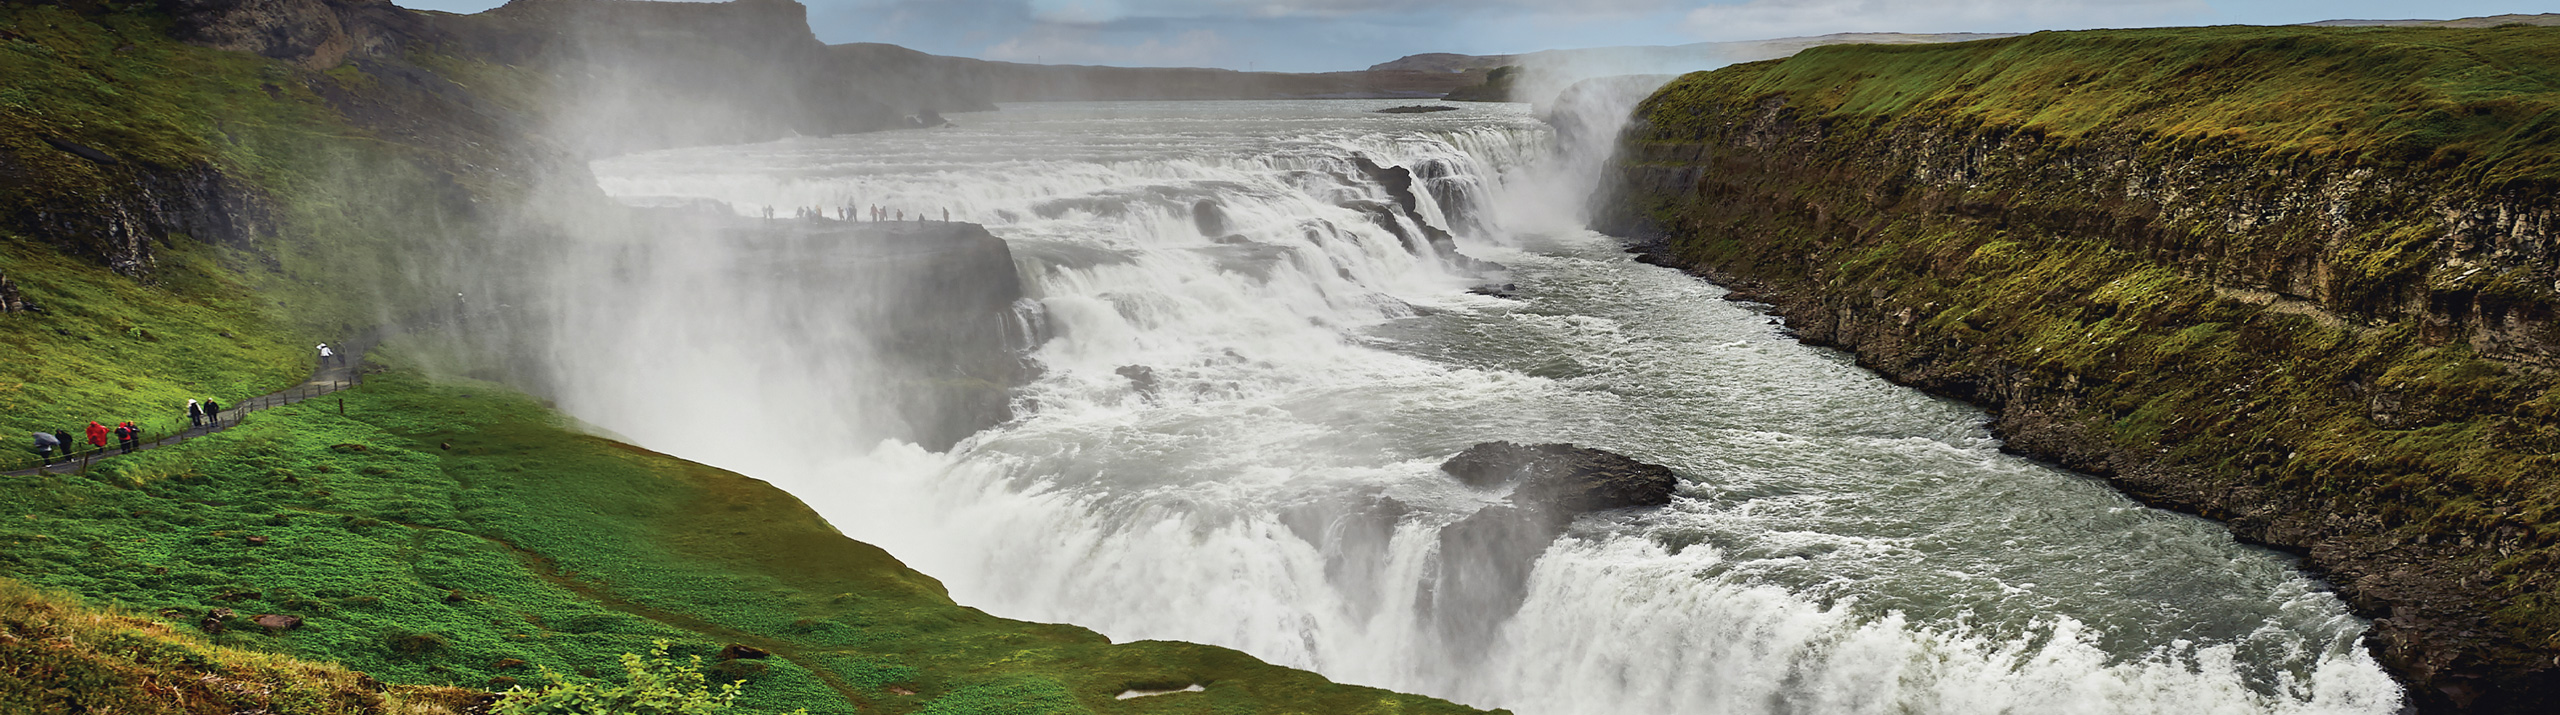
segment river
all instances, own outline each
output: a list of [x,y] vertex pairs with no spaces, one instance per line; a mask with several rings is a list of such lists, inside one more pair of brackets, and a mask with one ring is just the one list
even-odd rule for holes
[[[850,536],[880,545],[947,584],[957,600],[1007,617],[1083,624],[1118,640],[1177,639],[1224,645],[1331,677],[1531,715],[1673,713],[2391,713],[2402,696],[2359,643],[2367,626],[2283,555],[2238,543],[2216,523],[2142,507],[2098,481],[2000,452],[1982,411],[1883,382],[1840,353],[1796,344],[1759,306],[1722,300],[1723,288],[1628,259],[1609,238],[1576,228],[1584,178],[1559,169],[1553,133],[1519,104],[1413,116],[1370,113],[1394,101],[1034,104],[954,117],[963,127],[655,152],[596,163],[605,191],[638,203],[677,197],[723,200],[740,213],[854,205],[981,223],[1011,246],[1046,339],[1033,355],[1044,372],[1015,395],[1017,418],[944,452],[863,436],[840,403],[845,371],[804,369],[816,356],[790,327],[738,334],[734,318],[651,303],[676,336],[645,346],[563,346],[562,408],[638,443],[770,480],[799,495]],[[1437,529],[1502,496],[1458,486],[1436,464],[1470,444],[1493,440],[1583,443],[1673,467],[1684,480],[1670,507],[1585,515],[1535,563],[1515,614],[1467,614],[1486,634],[1453,634],[1433,577]],[[1404,239],[1345,204],[1392,200],[1351,162],[1355,154],[1422,174],[1420,218],[1457,229],[1457,255]],[[704,434],[797,434],[788,445],[747,450]],[[762,297],[823,321],[830,307],[781,293]],[[754,293],[788,288],[742,281],[680,289]],[[725,343],[708,348],[680,337],[695,325]],[[1219,207],[1209,236],[1196,218],[1204,201]]]

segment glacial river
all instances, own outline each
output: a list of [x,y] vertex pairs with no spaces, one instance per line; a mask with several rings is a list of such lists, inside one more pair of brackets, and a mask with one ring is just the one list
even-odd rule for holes
[[[562,408],[644,445],[776,481],[844,529],[946,582],[957,600],[1007,617],[1083,624],[1118,640],[1178,639],[1223,645],[1332,677],[1532,715],[1682,713],[2391,713],[2401,693],[2359,643],[2367,627],[2284,555],[2239,544],[2215,523],[2142,507],[2097,481],[1999,452],[1981,411],[1883,382],[1840,353],[1798,345],[1757,305],[1724,301],[1722,288],[1628,259],[1609,238],[1575,228],[1588,181],[1553,156],[1558,139],[1522,105],[1476,105],[1435,115],[1374,115],[1393,101],[1038,104],[954,117],[963,127],[669,151],[598,162],[604,190],[625,199],[713,198],[743,213],[869,204],[981,223],[1010,244],[1047,338],[1033,355],[1045,372],[1015,395],[1017,418],[943,453],[860,435],[848,416],[866,405],[787,411],[773,405],[828,404],[850,372],[795,369],[813,357],[790,328],[735,339],[735,317],[653,301],[662,338],[640,346],[563,345]],[[1537,561],[1516,614],[1478,614],[1490,638],[1461,638],[1434,624],[1437,529],[1502,496],[1460,487],[1435,467],[1468,444],[1493,440],[1590,444],[1675,468],[1684,480],[1670,507],[1585,515]],[[1456,229],[1461,258],[1406,242],[1346,204],[1388,196],[1351,164],[1355,154],[1420,171],[1423,219]],[[705,434],[797,434],[784,448],[747,450]],[[1203,233],[1194,215],[1204,200],[1219,206],[1226,242]],[[830,307],[779,293],[762,298],[823,319]],[[788,291],[744,281],[675,290]],[[1468,292],[1483,284],[1511,284],[1502,298]],[[731,335],[708,347],[682,335]],[[1123,374],[1143,365],[1152,387]]]

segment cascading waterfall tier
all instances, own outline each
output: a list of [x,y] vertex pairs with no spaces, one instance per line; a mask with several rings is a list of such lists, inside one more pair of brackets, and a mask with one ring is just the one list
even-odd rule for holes
[[[564,409],[649,446],[776,481],[840,526],[943,579],[960,601],[1011,617],[1079,623],[1120,639],[1180,639],[1224,645],[1342,679],[1530,713],[2384,713],[2398,708],[2399,692],[2357,642],[2366,626],[2280,555],[2237,544],[2217,524],[2140,507],[2095,481],[2001,454],[1978,411],[1881,382],[1839,355],[1793,343],[1767,318],[1709,284],[1627,260],[1606,238],[1568,228],[1581,194],[1555,186],[1552,133],[1514,104],[1424,115],[1376,115],[1370,102],[1035,104],[959,119],[966,127],[663,152],[599,162],[604,189],[635,202],[714,199],[741,213],[870,210],[983,223],[1012,248],[1030,305],[1018,329],[1042,342],[1039,377],[1014,393],[1015,419],[939,453],[876,437],[825,413],[725,404],[638,410],[604,379],[562,396]],[[1671,507],[1584,515],[1539,558],[1510,614],[1435,613],[1453,600],[1434,579],[1440,529],[1505,495],[1460,485],[1435,467],[1469,444],[1575,442],[1674,467],[1683,479]],[[660,301],[643,303],[672,337],[651,356],[650,383],[687,396],[750,378],[764,395],[862,395],[845,384],[874,354],[836,354],[800,336],[842,295],[747,278],[680,288],[755,296],[723,305],[797,305],[802,325],[767,325]],[[701,435],[769,432],[805,437],[748,451]],[[596,299],[672,287],[624,284],[584,270]],[[1362,158],[1412,179],[1410,212],[1387,181],[1359,166]],[[1460,648],[1441,624],[1476,617],[1490,636]],[[564,351],[575,370],[617,371],[609,351]],[[685,345],[693,331],[749,347]]]

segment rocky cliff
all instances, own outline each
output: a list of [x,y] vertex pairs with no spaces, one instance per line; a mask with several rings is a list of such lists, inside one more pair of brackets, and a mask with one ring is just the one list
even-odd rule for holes
[[1895,380],[1987,406],[2011,449],[2103,476],[2148,502],[2224,520],[2242,537],[2299,553],[2375,626],[2368,643],[2428,712],[2551,712],[2560,698],[2560,415],[2553,245],[2560,171],[2560,30],[2510,27],[2476,30],[2257,28],[2061,33],[1934,47],[1836,47],[1681,78],[1639,107],[1601,211],[1603,228],[1630,237],[1648,260],[1696,271],[1771,305],[1807,341],[1855,350],[1861,363]]

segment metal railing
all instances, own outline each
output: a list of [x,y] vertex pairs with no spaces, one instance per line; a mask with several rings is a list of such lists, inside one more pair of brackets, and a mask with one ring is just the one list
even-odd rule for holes
[[[237,426],[248,414],[303,402],[363,384],[363,371],[359,365],[347,369],[343,379],[313,379],[286,390],[250,399],[242,403],[228,406],[199,426],[182,417],[151,421],[120,420],[117,424],[130,421],[142,428],[142,436],[134,440],[131,452],[180,444]],[[68,452],[58,452],[49,458],[31,454],[0,460],[0,474],[15,476],[49,473],[54,474],[85,473],[96,460],[127,454],[127,448],[110,434],[107,446],[98,447],[88,443],[84,424],[82,432],[72,434],[76,444],[62,446]],[[344,403],[342,398],[338,409],[343,413]]]

